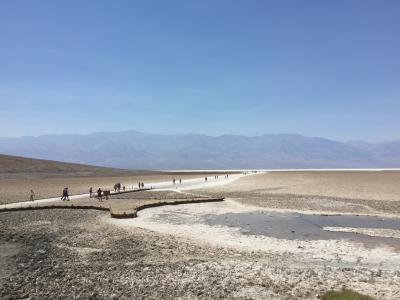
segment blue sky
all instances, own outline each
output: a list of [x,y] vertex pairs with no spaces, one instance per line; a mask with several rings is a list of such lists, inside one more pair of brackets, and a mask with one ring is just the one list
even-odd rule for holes
[[267,133],[296,133],[342,140],[360,139],[374,141],[400,139],[400,1],[306,1],[190,1],[186,0],[176,1],[6,1],[0,0],[0,136],[12,136],[130,130],[158,133],[188,133],[257,135]]

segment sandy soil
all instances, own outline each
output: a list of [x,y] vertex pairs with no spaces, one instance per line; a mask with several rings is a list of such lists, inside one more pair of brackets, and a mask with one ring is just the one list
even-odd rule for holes
[[273,172],[262,174],[258,174],[241,178],[232,184],[218,187],[196,190],[196,192],[201,194],[233,198],[247,205],[253,205],[266,208],[300,211],[309,211],[323,213],[343,213],[377,215],[400,215],[400,171],[348,171],[316,172]]

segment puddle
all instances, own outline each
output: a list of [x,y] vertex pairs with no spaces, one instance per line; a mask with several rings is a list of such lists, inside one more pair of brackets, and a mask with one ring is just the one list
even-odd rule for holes
[[364,245],[373,247],[383,243],[400,250],[400,239],[388,237],[374,236],[354,232],[326,231],[323,227],[346,228],[370,228],[376,230],[383,229],[400,230],[400,219],[384,218],[361,216],[350,216],[346,215],[340,216],[334,216],[312,215],[297,213],[282,213],[257,211],[255,212],[233,213],[220,214],[218,215],[208,214],[203,217],[204,222],[209,225],[220,225],[239,228],[243,234],[252,235],[261,235],[290,240],[316,240],[345,239],[363,243]]
[[107,218],[107,220],[124,227],[139,227],[154,231],[196,240],[219,247],[224,247],[249,251],[263,251],[290,255],[294,254],[304,258],[308,261],[321,263],[330,262],[337,266],[352,264],[364,264],[377,267],[383,266],[397,269],[400,265],[400,218],[385,218],[361,216],[335,216],[313,215],[291,212],[278,212],[243,206],[233,201],[226,201],[218,203],[191,204],[175,206],[163,206],[141,211],[138,218],[122,220],[118,220]]

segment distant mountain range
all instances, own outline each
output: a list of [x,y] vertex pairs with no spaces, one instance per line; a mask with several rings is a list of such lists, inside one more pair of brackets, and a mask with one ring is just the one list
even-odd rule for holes
[[168,135],[150,134],[133,131],[125,131],[113,133],[96,133],[85,135],[47,135],[36,137],[0,138],[0,153],[5,154],[29,157],[120,168],[161,170],[166,169],[225,169],[232,168],[236,169],[247,168],[345,168],[400,167],[400,141],[396,141],[380,143],[371,143],[360,141],[340,142],[322,138],[307,137],[294,134],[264,135],[253,137],[234,135],[224,135],[216,137],[196,134],[176,135]]

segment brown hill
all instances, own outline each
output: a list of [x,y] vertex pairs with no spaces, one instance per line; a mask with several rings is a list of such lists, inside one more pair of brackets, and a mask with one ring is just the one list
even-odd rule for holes
[[146,171],[135,171],[94,166],[72,163],[68,163],[48,160],[27,158],[23,157],[4,155],[0,154],[0,178],[32,177],[75,176],[117,176],[134,175],[140,173],[150,173]]

